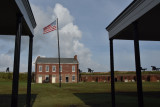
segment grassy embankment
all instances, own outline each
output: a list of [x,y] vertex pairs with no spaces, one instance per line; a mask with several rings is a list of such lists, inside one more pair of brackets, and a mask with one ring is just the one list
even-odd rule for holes
[[[85,72],[79,73],[82,75],[110,75],[110,72],[95,72],[91,73]],[[134,71],[114,71],[115,76],[116,75],[121,74],[136,74],[136,72]],[[142,71],[142,75],[145,74],[160,74],[160,71]]]

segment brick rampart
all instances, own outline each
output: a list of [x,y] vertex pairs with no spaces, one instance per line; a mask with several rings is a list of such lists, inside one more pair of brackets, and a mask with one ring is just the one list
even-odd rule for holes
[[[110,75],[81,75],[80,77],[80,81],[83,82],[110,82],[111,80],[111,79]],[[115,82],[135,82],[136,80],[136,74],[118,74],[120,75],[115,75]],[[144,74],[143,73],[142,78],[143,83],[144,81],[155,82],[159,82],[160,80],[160,74]]]

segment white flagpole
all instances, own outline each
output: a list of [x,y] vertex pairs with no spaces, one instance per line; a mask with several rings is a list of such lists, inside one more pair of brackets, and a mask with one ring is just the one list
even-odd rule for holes
[[58,17],[56,21],[57,29],[57,33],[58,45],[58,53],[59,65],[59,87],[61,87],[61,78],[62,80],[61,76],[60,65],[60,52],[59,39],[59,35],[58,22]]

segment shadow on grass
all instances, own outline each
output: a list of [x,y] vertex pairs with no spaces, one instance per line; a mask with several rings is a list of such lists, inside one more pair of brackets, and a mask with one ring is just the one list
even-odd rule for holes
[[[111,94],[109,93],[74,93],[75,97],[76,96],[80,99],[87,105],[91,107],[111,107]],[[135,92],[116,92],[116,107],[138,107],[138,102],[137,93]],[[160,103],[160,92],[144,92],[144,106],[147,107],[159,107]]]
[[110,101],[111,98],[110,93],[74,93],[75,96],[79,98],[87,105],[93,107],[110,107],[111,105],[111,99]]
[[[0,107],[10,107],[11,105],[11,94],[0,94]],[[18,107],[25,107],[26,105],[26,98],[27,94],[19,94],[18,97]],[[34,103],[37,95],[36,94],[32,94],[31,97],[31,107]]]
[[[138,101],[137,92],[116,92],[116,103],[117,107],[138,107]],[[144,103],[144,107],[159,107],[160,103],[160,92],[158,91],[156,92],[143,92]],[[125,106],[122,106],[123,105]]]

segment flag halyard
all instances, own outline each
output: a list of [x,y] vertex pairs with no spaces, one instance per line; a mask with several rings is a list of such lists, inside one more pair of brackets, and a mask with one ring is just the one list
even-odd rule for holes
[[43,34],[45,34],[55,30],[57,30],[57,22],[56,24],[57,21],[56,20],[47,26],[43,28]]

